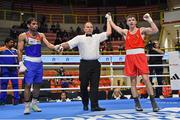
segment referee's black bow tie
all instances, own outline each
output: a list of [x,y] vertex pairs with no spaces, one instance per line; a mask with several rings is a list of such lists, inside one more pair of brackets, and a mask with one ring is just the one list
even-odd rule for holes
[[86,34],[86,37],[92,37],[92,34]]

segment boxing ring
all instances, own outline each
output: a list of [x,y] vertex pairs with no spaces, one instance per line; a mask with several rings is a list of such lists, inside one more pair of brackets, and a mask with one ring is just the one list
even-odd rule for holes
[[27,115],[23,115],[24,105],[22,104],[16,106],[10,105],[0,106],[0,119],[39,119],[46,120],[44,119],[61,120],[124,120],[128,119],[132,120],[136,119],[147,120],[176,120],[180,119],[180,99],[178,98],[167,98],[165,99],[157,99],[157,102],[160,108],[160,111],[156,113],[152,111],[150,103],[150,101],[146,99],[141,99],[142,106],[145,110],[143,112],[139,112],[135,111],[133,101],[132,99],[128,99],[124,100],[125,99],[115,100],[101,100],[99,101],[101,106],[106,108],[106,111],[96,112],[87,111],[83,111],[82,107],[82,103],[80,101],[76,102],[69,102],[49,103],[40,103],[39,105],[41,109],[42,107],[42,112],[31,112],[31,114]]
[[[29,115],[23,115],[24,108],[24,104],[20,104],[15,106],[13,105],[8,105],[0,106],[0,119],[42,119],[65,120],[123,120],[128,119],[155,120],[153,119],[160,120],[160,119],[167,120],[174,119],[172,120],[180,119],[180,98],[166,98],[162,99],[156,98],[158,104],[160,108],[160,112],[152,112],[151,104],[148,99],[141,99],[141,103],[144,111],[140,112],[135,111],[134,106],[134,101],[131,99],[107,100],[99,100],[99,105],[107,109],[105,111],[95,112],[87,111],[83,111],[81,101],[63,102],[57,102],[39,103],[40,108],[42,108],[42,112],[33,112]],[[76,55],[42,55],[42,59],[44,63],[44,69],[59,69],[60,67],[69,68],[79,68],[78,62],[79,64],[80,57]],[[124,55],[102,55],[99,60],[102,64],[101,68],[108,67],[110,68],[110,75],[101,76],[101,78],[109,78],[112,82],[114,78],[127,77],[123,75],[114,75],[113,68],[123,68],[125,65],[113,65],[114,62],[124,62]],[[78,76],[47,76],[43,78],[44,80],[62,78],[78,78]],[[79,90],[79,88],[42,88],[41,91],[60,90]],[[99,89],[126,88],[130,88],[130,86],[115,86],[111,85],[106,87],[99,87]],[[0,81],[2,79],[23,79],[23,77],[0,77]],[[75,63],[75,65],[64,64],[58,65],[52,65],[52,63]],[[23,91],[23,89],[18,89],[14,90],[0,90],[0,92],[7,91]],[[151,66],[160,66],[169,67],[169,64],[163,64],[159,65],[148,65]],[[9,67],[14,67],[14,66],[18,67],[20,65],[0,65],[0,67],[4,66]],[[168,77],[171,75],[157,75],[156,76]],[[161,87],[166,85],[157,85],[156,87]],[[164,56],[164,60],[168,59],[167,56]],[[151,78],[155,75],[150,75]],[[14,57],[18,57],[15,54]],[[104,63],[110,63],[108,64],[103,64]],[[165,86],[170,86],[169,84]]]

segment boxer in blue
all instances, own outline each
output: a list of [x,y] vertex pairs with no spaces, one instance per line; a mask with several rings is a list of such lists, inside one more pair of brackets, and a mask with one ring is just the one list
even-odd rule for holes
[[[28,31],[20,34],[18,40],[18,56],[20,68],[19,69],[19,73],[24,73],[24,78],[25,88],[24,95],[25,107],[24,114],[30,114],[30,112],[31,106],[32,108],[32,110],[36,112],[41,112],[41,110],[37,105],[37,100],[39,96],[40,88],[41,82],[42,84],[43,74],[43,64],[41,60],[41,42],[44,42],[47,47],[54,50],[58,51],[60,47],[60,45],[58,45],[54,46],[53,44],[49,43],[44,34],[42,33],[37,32],[38,27],[38,23],[36,19],[34,18],[29,18],[27,21],[27,23]],[[31,90],[31,85],[33,85],[32,98],[32,102],[30,100],[31,93],[30,88]],[[23,50],[24,48],[25,57],[22,61]],[[31,104],[31,102],[32,103],[32,107]]]

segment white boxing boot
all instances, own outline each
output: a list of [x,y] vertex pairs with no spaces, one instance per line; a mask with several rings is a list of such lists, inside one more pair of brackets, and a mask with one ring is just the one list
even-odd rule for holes
[[30,114],[30,102],[25,102],[25,104],[24,115],[26,115]]
[[38,100],[33,98],[32,101],[32,110],[35,112],[41,112],[42,111],[37,105],[38,102],[36,101]]

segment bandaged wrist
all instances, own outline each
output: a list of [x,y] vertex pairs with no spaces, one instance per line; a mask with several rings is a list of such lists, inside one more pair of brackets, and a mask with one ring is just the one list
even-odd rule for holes
[[148,21],[149,23],[153,23],[153,21],[151,17]]

